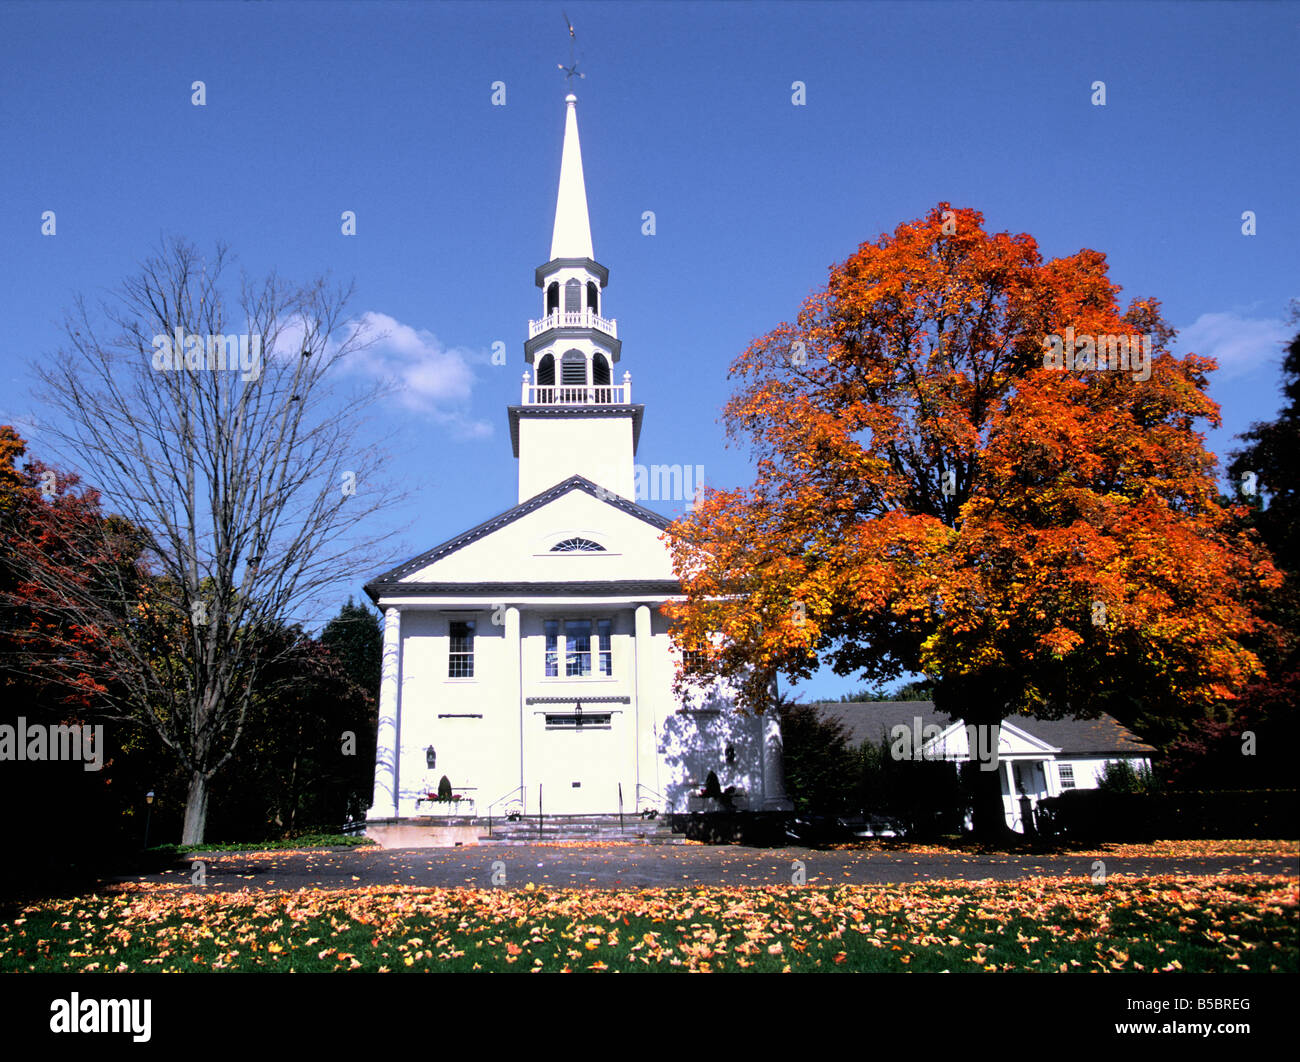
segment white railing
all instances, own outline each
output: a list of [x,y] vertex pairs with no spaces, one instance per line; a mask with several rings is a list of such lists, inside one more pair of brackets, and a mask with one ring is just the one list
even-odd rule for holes
[[617,323],[615,319],[606,319],[589,310],[573,312],[555,312],[539,320],[529,320],[529,339],[533,338],[547,330],[562,327],[574,327],[593,328],[606,334],[613,338],[617,338]]
[[523,375],[521,405],[570,405],[631,404],[630,372],[625,372],[622,384],[593,384],[573,385],[569,384],[545,385],[531,383],[530,373],[526,371]]

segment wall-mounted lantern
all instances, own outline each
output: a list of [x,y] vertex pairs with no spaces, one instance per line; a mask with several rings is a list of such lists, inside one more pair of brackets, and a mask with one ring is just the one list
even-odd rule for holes
[[431,745],[426,748],[426,762],[428,769],[433,770],[436,765],[436,751],[434,746]]

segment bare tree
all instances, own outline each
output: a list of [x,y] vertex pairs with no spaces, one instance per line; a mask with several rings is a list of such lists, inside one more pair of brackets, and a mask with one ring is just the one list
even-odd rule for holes
[[[223,246],[206,262],[186,240],[172,239],[92,315],[81,298],[65,323],[69,345],[36,371],[57,417],[47,426],[59,452],[103,497],[105,510],[122,517],[142,546],[142,567],[100,566],[93,581],[71,577],[67,566],[35,566],[30,574],[66,626],[97,633],[105,715],[150,726],[190,777],[181,843],[203,841],[210,781],[235,752],[269,664],[267,633],[298,618],[361,568],[372,568],[391,533],[373,533],[375,512],[400,500],[382,481],[383,452],[362,437],[363,411],[382,395],[384,386],[366,383],[347,395],[340,386],[350,358],[373,342],[344,316],[353,289],[330,289],[322,278],[298,288],[273,275],[257,284],[242,276],[233,303],[223,294],[222,279],[231,264]],[[85,558],[123,555],[119,544],[85,541]],[[121,535],[122,522],[105,520],[97,533]]]

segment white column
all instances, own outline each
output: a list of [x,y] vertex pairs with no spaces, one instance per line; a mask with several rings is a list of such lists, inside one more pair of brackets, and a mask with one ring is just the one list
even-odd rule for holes
[[635,609],[634,629],[635,706],[633,720],[634,790],[632,794],[625,794],[625,801],[635,809],[640,794],[638,787],[642,780],[651,778],[653,760],[642,763],[647,754],[655,758],[659,750],[654,747],[654,730],[655,708],[652,684],[653,668],[651,655],[652,637],[650,609],[647,605],[640,605]]
[[400,610],[394,606],[385,610],[373,800],[367,816],[371,820],[397,817],[398,803],[398,763],[400,751],[400,708],[401,658]]
[[1008,787],[1008,801],[1010,809],[1009,827],[1014,830],[1019,817],[1017,798],[1012,761],[1006,758],[1003,762],[1005,764]]
[[[522,695],[523,673],[523,663],[521,651],[520,611],[516,606],[506,608],[504,632],[506,643],[506,660],[510,673],[507,678],[507,695],[518,708],[519,713],[518,782],[520,786],[524,785],[524,751],[525,723],[526,719]],[[504,792],[488,795],[485,800],[494,801],[504,795]]]

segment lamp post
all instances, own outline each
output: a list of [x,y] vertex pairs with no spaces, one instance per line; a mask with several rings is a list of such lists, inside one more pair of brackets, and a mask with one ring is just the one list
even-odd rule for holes
[[149,846],[148,844],[151,820],[151,811],[155,796],[154,791],[150,790],[146,795],[147,810],[146,811],[146,824],[144,838],[144,848],[147,850]]

